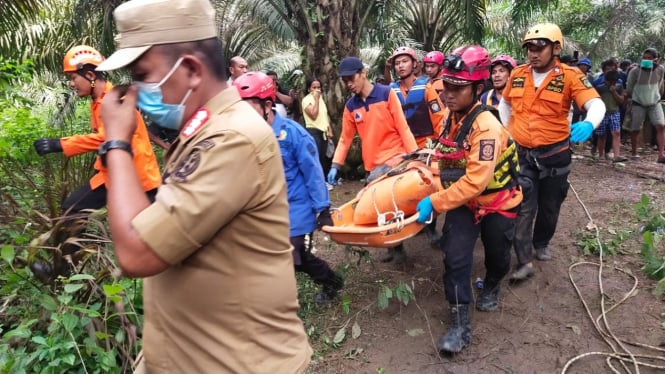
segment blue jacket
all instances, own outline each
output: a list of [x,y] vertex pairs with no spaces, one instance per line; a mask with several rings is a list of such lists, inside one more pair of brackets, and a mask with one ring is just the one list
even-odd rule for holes
[[329,196],[318,154],[316,142],[303,126],[292,120],[285,118],[276,113],[272,125],[272,129],[279,143],[287,185],[287,192],[289,207],[290,237],[298,236],[313,232],[316,228],[316,220],[317,214],[330,206]]

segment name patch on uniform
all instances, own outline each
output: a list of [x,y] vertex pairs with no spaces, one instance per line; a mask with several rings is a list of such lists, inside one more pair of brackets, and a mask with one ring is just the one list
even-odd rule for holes
[[488,140],[481,140],[480,143],[480,151],[479,160],[482,161],[491,161],[494,159],[495,145],[495,141],[494,139],[490,139]]
[[516,77],[512,79],[511,86],[513,88],[523,88],[525,85],[525,78],[523,77]]
[[586,88],[592,88],[592,84],[589,81],[586,76],[583,76],[579,78],[580,80]]
[[428,103],[432,113],[436,113],[440,111],[441,109],[440,105],[438,104],[437,100],[432,100]]
[[550,81],[546,87],[545,90],[559,93],[562,93],[564,88],[564,83],[565,82],[554,79],[555,80]]
[[186,138],[188,138],[195,134],[208,121],[209,117],[209,111],[205,108],[201,108],[193,115],[184,127],[181,133]]

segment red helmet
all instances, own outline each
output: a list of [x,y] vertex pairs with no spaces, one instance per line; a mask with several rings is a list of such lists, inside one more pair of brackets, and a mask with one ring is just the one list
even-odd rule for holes
[[515,61],[511,56],[507,55],[498,55],[493,59],[491,61],[491,67],[493,67],[498,64],[500,64],[507,68],[509,71],[516,67],[517,65]]
[[63,72],[67,73],[72,72],[76,72],[84,67],[84,65],[89,64],[97,66],[105,59],[96,49],[86,45],[80,45],[72,48],[65,54],[63,61]]
[[275,87],[272,78],[261,72],[247,72],[234,80],[233,84],[237,89],[242,99],[257,98],[262,100],[267,99],[271,99],[274,103],[276,94],[275,91]]
[[491,61],[487,50],[479,46],[472,45],[461,47],[453,51],[452,54],[448,55],[444,61],[442,79],[447,82],[453,84],[462,85],[469,84],[473,82],[481,81],[489,78],[490,72],[489,72]]
[[423,58],[423,63],[435,63],[441,66],[443,63],[445,57],[443,53],[439,51],[431,51],[426,54]]
[[402,55],[407,55],[411,56],[414,61],[418,61],[418,57],[414,49],[413,49],[409,47],[399,47],[394,50],[394,51],[388,60],[391,64],[392,63],[395,57]]

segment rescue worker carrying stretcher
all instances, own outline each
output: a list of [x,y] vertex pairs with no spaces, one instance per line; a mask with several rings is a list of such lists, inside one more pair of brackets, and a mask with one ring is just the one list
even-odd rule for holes
[[[502,121],[517,144],[520,167],[520,182],[524,195],[524,200],[517,220],[514,246],[518,261],[517,269],[511,276],[512,280],[519,281],[529,278],[534,272],[532,261],[534,248],[537,260],[546,261],[552,259],[547,247],[556,229],[560,208],[566,197],[569,186],[567,178],[571,168],[571,155],[570,142],[584,142],[591,136],[592,132],[601,122],[605,113],[605,105],[585,75],[578,69],[561,63],[558,57],[563,45],[563,37],[559,27],[553,24],[538,24],[527,30],[522,46],[527,49],[528,63],[517,67],[512,71],[509,81],[503,91],[499,109]],[[573,101],[587,112],[586,120],[569,125],[568,116]]]
[[425,222],[431,215],[446,212],[440,246],[444,255],[444,288],[451,315],[448,331],[437,342],[437,350],[456,354],[471,343],[471,327],[469,319],[469,305],[473,298],[470,281],[473,259],[473,250],[479,234],[484,245],[486,274],[483,289],[476,302],[476,309],[483,311],[497,310],[500,282],[510,270],[510,253],[515,225],[515,218],[522,199],[521,191],[517,183],[518,164],[515,146],[507,131],[492,112],[478,101],[483,89],[484,80],[489,77],[490,59],[489,54],[484,48],[477,46],[466,46],[457,49],[445,59],[443,77],[445,102],[449,112],[434,155],[439,159],[440,178],[444,188],[420,201],[418,205],[418,222]]

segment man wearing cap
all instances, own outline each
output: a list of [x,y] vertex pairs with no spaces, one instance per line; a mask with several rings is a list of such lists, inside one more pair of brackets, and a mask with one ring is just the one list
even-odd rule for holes
[[[106,125],[106,140],[99,149],[109,171],[108,211],[116,258],[125,275],[144,278],[144,305],[143,358],[138,364],[135,373],[301,373],[306,370],[312,353],[302,323],[297,316],[298,302],[289,235],[288,209],[285,178],[278,144],[269,126],[239,95],[235,88],[227,88],[222,46],[217,36],[214,10],[208,0],[131,0],[113,11],[118,31],[118,50],[97,68],[104,71],[128,67],[135,83],[124,92],[116,88],[107,94],[102,105],[102,117]],[[166,154],[163,181],[152,206],[143,194],[131,161],[132,149],[127,142],[136,124],[132,113],[136,106],[162,126],[180,128],[180,133]]]
[[[333,185],[337,184],[337,175],[339,170],[344,163],[356,132],[360,138],[362,146],[362,156],[364,167],[368,175],[368,182],[376,178],[387,171],[401,160],[402,155],[415,151],[418,147],[404,116],[401,104],[394,91],[388,86],[378,84],[374,85],[367,79],[366,70],[360,59],[356,57],[348,57],[343,59],[339,67],[339,74],[348,90],[354,94],[347,102],[343,114],[342,129],[337,147],[333,156],[332,165],[327,177],[329,183]],[[381,259],[389,262],[394,258],[396,263],[405,261],[405,257],[401,245],[389,250],[396,256],[387,256]]]
[[[563,45],[563,36],[558,26],[550,23],[534,25],[526,33],[522,45],[527,51],[528,63],[514,68],[508,83],[504,89],[499,106],[502,123],[506,125],[517,145],[520,169],[519,181],[523,191],[523,202],[517,218],[514,246],[518,261],[517,269],[510,277],[516,281],[527,279],[534,274],[532,261],[534,249],[537,260],[550,261],[549,243],[555,232],[561,205],[566,197],[569,186],[567,178],[571,168],[571,155],[570,142],[585,142],[599,125],[605,115],[605,105],[584,74],[579,69],[560,63],[558,57]],[[569,124],[568,116],[573,101],[587,112],[586,120]]]

